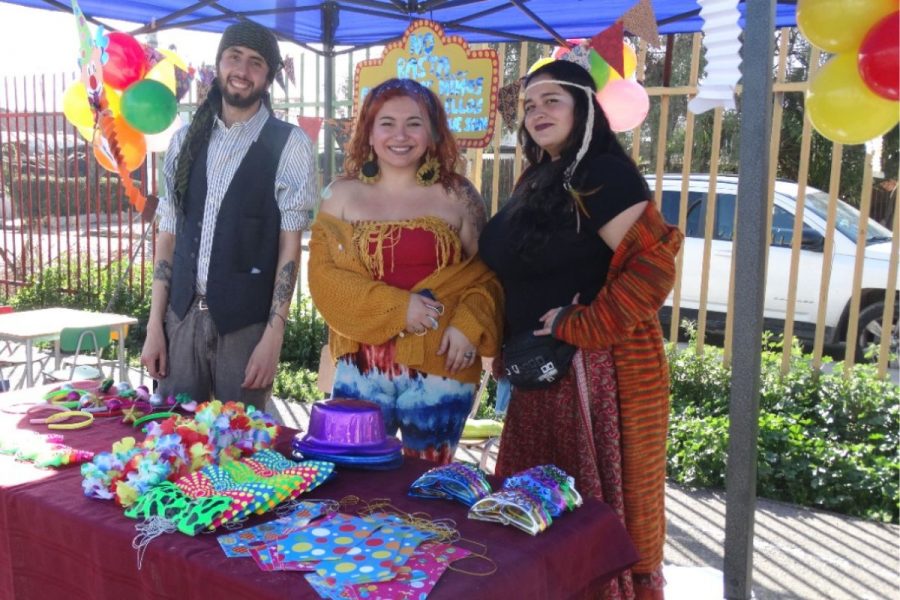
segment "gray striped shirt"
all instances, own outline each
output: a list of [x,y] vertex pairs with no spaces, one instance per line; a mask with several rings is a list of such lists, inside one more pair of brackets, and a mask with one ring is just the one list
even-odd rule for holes
[[[207,190],[198,260],[197,294],[205,294],[214,230],[214,226],[207,226],[215,223],[224,197],[234,175],[252,143],[257,139],[269,115],[268,111],[261,106],[259,111],[246,122],[236,123],[229,128],[216,116],[209,143],[207,162]],[[275,177],[275,195],[281,215],[281,229],[288,232],[308,229],[310,212],[317,201],[317,187],[314,150],[311,140],[297,127],[293,127],[282,153]],[[174,180],[178,154],[188,129],[184,127],[173,136],[164,162],[165,196],[160,198],[158,210],[160,231],[176,234],[177,217],[173,202],[174,196]]]

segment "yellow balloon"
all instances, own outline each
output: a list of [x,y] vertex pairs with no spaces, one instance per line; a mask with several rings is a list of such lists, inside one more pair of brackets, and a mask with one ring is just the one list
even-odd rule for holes
[[812,124],[818,132],[828,139],[845,144],[860,144],[884,134],[895,126],[900,118],[897,102],[883,98],[870,90],[858,73],[856,54],[847,53],[835,56],[821,68],[812,81],[806,97],[807,114]]
[[119,115],[121,111],[121,98],[122,92],[114,89],[108,85],[104,85],[105,94],[107,102],[108,109],[114,117]]
[[609,76],[607,80],[607,83],[612,81],[619,80],[623,79],[622,75],[615,68],[609,67]]
[[634,76],[636,71],[637,59],[636,54],[631,45],[627,43],[623,43],[623,71],[622,75],[626,80]]
[[528,70],[527,74],[530,74],[545,65],[554,61],[555,59],[551,57],[543,57],[534,62]]
[[171,92],[175,93],[176,89],[175,64],[171,61],[167,59],[158,63],[146,74],[145,79],[149,79],[157,81],[166,86]]
[[175,51],[167,49],[158,49],[160,53],[164,55],[168,59],[177,67],[185,71],[188,71],[188,66],[184,61]]
[[83,138],[89,142],[93,141],[95,131],[93,127],[78,127],[77,129],[79,133]]
[[[67,119],[77,128],[92,129],[94,124],[94,114],[89,102],[86,89],[82,81],[76,81],[67,88],[63,97],[63,112]],[[108,108],[115,117],[120,111],[120,93],[108,86],[104,85]]]
[[68,87],[64,93],[63,100],[63,112],[66,118],[77,128],[92,128],[94,123],[94,115],[88,100],[86,88],[80,81],[76,81]]
[[863,38],[873,25],[887,15],[897,10],[897,0],[797,0],[797,23],[802,33],[811,43],[825,51],[833,53],[852,51],[855,55]]

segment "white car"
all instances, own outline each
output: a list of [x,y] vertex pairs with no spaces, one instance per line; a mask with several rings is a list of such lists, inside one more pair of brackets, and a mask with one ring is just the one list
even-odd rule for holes
[[[794,317],[794,336],[809,341],[814,338],[818,312],[827,218],[828,194],[807,186],[803,217],[803,226]],[[769,249],[764,313],[766,330],[782,332],[787,308],[791,252],[798,188],[796,182],[776,181],[771,245]],[[842,200],[837,205],[831,272],[825,316],[825,344],[837,344],[846,342],[860,213]],[[732,246],[738,179],[732,176],[719,176],[710,257],[710,271],[707,300],[707,330],[724,332],[729,293]],[[882,318],[889,266],[891,231],[870,219],[867,227],[858,328],[856,358],[860,361],[869,344],[880,344]],[[708,205],[709,175],[690,175],[681,290],[681,317],[696,319],[699,310],[704,246],[705,217]],[[682,179],[680,175],[664,175],[661,211],[668,222],[678,224]],[[898,287],[894,290],[895,298],[891,348],[892,354],[898,351],[897,300]],[[660,315],[666,324],[671,318],[672,294]],[[646,176],[652,191],[655,186],[655,176]]]

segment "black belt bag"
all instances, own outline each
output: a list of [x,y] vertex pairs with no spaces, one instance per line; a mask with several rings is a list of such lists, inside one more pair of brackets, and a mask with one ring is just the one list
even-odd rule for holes
[[530,331],[515,335],[503,345],[502,353],[506,375],[512,385],[524,389],[539,389],[548,387],[563,378],[568,371],[577,347],[555,338],[550,335],[536,336]]

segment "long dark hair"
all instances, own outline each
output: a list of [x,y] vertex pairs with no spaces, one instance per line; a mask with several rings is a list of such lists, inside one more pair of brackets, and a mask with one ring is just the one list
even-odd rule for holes
[[[637,171],[636,165],[626,153],[611,129],[607,118],[592,92],[589,98],[583,89],[562,85],[562,89],[574,99],[573,127],[566,140],[559,159],[554,161],[530,136],[523,121],[519,129],[518,136],[529,165],[515,184],[511,200],[511,223],[514,233],[513,239],[519,253],[527,259],[538,256],[544,249],[552,233],[562,227],[575,226],[577,209],[573,196],[564,188],[564,171],[575,159],[582,142],[589,119],[588,101],[593,104],[594,117],[589,148],[570,181],[575,193],[585,193],[591,191],[583,188],[585,171],[593,156],[608,154],[620,159]],[[576,63],[564,60],[555,60],[530,73],[522,84],[524,89],[540,75],[589,88],[596,93],[596,87],[590,73]]]

